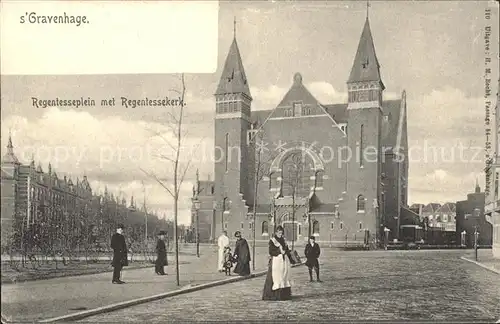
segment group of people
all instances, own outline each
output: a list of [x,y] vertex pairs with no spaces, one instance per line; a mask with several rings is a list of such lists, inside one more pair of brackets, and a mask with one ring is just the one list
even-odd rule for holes
[[227,231],[223,231],[221,235],[218,239],[218,271],[230,274],[233,262],[237,264],[236,265],[233,272],[241,276],[251,275],[250,266],[251,259],[249,246],[247,241],[242,236],[240,231],[235,231],[236,242],[234,252],[231,254],[230,241],[227,235]]
[[[281,226],[277,226],[275,233],[269,241],[269,260],[268,269],[262,296],[262,300],[287,300],[291,298],[291,292],[290,273],[291,265],[297,262],[293,251],[291,251],[286,242],[284,236],[284,228]],[[229,245],[230,241],[225,230],[218,240],[219,253],[218,258],[218,271],[228,273],[228,267],[231,267],[232,263],[237,263],[234,272],[242,276],[246,276],[250,274],[250,251],[247,241],[241,237],[241,232],[238,231],[234,234],[237,239],[234,252],[231,256]],[[319,245],[315,241],[315,237],[311,236],[305,247],[304,254],[306,258],[305,264],[308,268],[310,281],[313,282],[313,269],[315,272],[317,282],[321,282],[319,274],[319,259],[321,252]]]
[[[290,270],[291,264],[298,263],[297,259],[294,255],[295,252],[290,250],[284,238],[284,228],[281,226],[277,226],[275,233],[269,241],[269,258],[268,269],[263,291],[262,300],[287,300],[291,298]],[[236,241],[234,252],[231,254],[230,241],[225,230],[218,239],[218,246],[219,250],[218,259],[218,271],[230,274],[233,263],[237,263],[233,272],[241,276],[247,276],[251,274],[250,267],[251,256],[248,243],[242,236],[240,231],[235,232]],[[113,284],[124,284],[125,282],[121,280],[121,272],[124,266],[128,266],[128,251],[126,241],[123,234],[124,226],[119,224],[115,233],[111,239],[111,246],[113,250],[113,256],[112,265],[114,269],[112,281]],[[317,281],[321,282],[319,275],[319,259],[321,252],[319,245],[315,241],[315,237],[311,236],[305,247],[304,254],[306,258],[305,264],[308,268],[310,281],[313,282],[313,269],[315,272]],[[168,265],[167,254],[167,250],[165,240],[166,232],[160,231],[158,235],[158,239],[156,247],[157,256],[155,264],[155,273],[158,275],[166,275],[164,267]]]
[[[113,250],[113,258],[111,264],[114,268],[112,280],[112,284],[124,284],[125,282],[121,280],[121,272],[124,266],[128,266],[128,250],[125,238],[123,234],[124,228],[123,224],[118,224],[117,227],[116,233],[114,233],[111,239],[111,247]],[[163,230],[158,233],[158,238],[156,246],[156,251],[157,257],[155,263],[155,273],[158,275],[166,275],[164,267],[168,265],[167,254],[167,248],[165,242],[166,234]]]

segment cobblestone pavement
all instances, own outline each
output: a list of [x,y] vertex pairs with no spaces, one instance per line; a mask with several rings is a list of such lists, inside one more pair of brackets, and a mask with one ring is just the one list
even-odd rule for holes
[[[493,254],[491,249],[482,249],[478,250],[478,262],[490,268],[492,268],[498,271],[500,271],[500,259],[495,258],[494,259]],[[463,255],[470,260],[475,260],[475,255],[474,250],[467,250],[467,252]]]
[[261,277],[191,293],[88,318],[81,320],[88,322],[145,322],[218,321],[268,321],[285,320],[292,321],[387,320],[391,321],[424,320],[455,322],[459,320],[497,320],[500,316],[500,276],[460,259],[464,251],[406,251],[338,252],[325,250],[321,260],[322,283],[308,283],[307,267],[292,268],[292,291],[295,298],[286,302],[270,302],[260,300],[265,278]]
[[[201,255],[199,259],[195,256],[180,256],[180,273],[181,287],[176,286],[175,269],[175,263],[169,258],[170,265],[166,268],[167,276],[155,276],[153,267],[144,269],[123,270],[122,279],[128,283],[124,285],[112,285],[111,280],[111,273],[107,273],[59,278],[5,285],[2,285],[1,299],[2,305],[2,316],[11,321],[22,322],[51,318],[107,305],[162,293],[178,289],[184,286],[200,284],[227,278],[224,274],[218,273],[216,263],[216,249],[212,247],[201,247]],[[257,249],[256,270],[264,270],[267,263],[267,257],[263,249]]]

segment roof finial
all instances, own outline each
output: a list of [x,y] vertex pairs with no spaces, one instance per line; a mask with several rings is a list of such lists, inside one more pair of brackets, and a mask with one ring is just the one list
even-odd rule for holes
[[366,7],[367,5],[366,12],[366,17],[368,20],[369,16],[369,9],[370,5],[369,0],[367,0]]
[[14,148],[13,147],[12,142],[12,130],[10,126],[9,128],[9,134],[8,143],[7,147],[10,149]]
[[234,16],[233,25],[233,35],[235,39],[236,37],[236,16]]

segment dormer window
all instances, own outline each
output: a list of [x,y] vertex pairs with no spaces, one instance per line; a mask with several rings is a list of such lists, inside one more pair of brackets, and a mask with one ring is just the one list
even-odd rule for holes
[[293,103],[293,110],[294,116],[300,116],[302,112],[302,106],[303,108],[302,102],[295,102],[297,103]]

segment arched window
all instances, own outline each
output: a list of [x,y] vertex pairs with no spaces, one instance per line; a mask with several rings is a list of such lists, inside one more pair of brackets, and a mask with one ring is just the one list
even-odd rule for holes
[[228,164],[229,146],[229,133],[226,133],[225,136],[225,146],[224,151],[225,157],[224,155],[225,161],[225,170],[227,173],[228,169]]
[[225,211],[229,211],[230,209],[229,199],[227,197],[223,199],[223,210]]
[[360,167],[363,167],[364,163],[364,145],[363,141],[364,133],[364,125],[362,124],[360,128],[360,149],[359,147],[360,153],[359,157],[360,161]]
[[261,231],[263,235],[266,234],[268,234],[268,223],[267,221],[263,221],[262,223],[262,227]]
[[311,167],[313,166],[312,159],[306,154],[301,151],[297,151],[288,155],[283,161],[281,166],[282,172],[282,180],[281,184],[282,188],[282,195],[286,197],[291,197],[295,193],[295,197],[306,197],[310,194],[311,186],[315,185],[311,181]]
[[357,211],[364,211],[365,209],[365,199],[363,195],[359,195],[357,199]]
[[340,224],[340,228],[342,231],[343,227],[343,222],[341,222]]
[[331,222],[331,230],[335,229],[334,228],[334,222]]
[[211,194],[213,195],[215,190],[214,186],[211,186]]
[[319,234],[320,226],[318,221],[314,221],[313,224],[313,234]]
[[324,171],[317,171],[315,177],[316,184],[316,188],[321,187],[319,188],[323,187],[323,181]]

